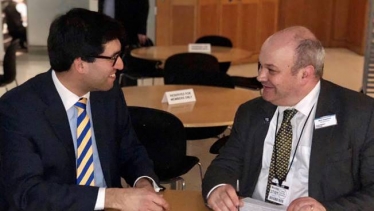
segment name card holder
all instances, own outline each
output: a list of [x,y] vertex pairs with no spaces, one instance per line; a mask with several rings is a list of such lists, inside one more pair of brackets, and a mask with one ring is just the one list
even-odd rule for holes
[[193,43],[195,44],[189,44],[188,47],[188,52],[206,53],[211,53],[211,44],[206,43],[205,45],[205,43],[201,43],[197,44]]
[[169,104],[175,104],[191,102],[195,102],[196,100],[195,95],[193,89],[186,89],[182,90],[172,91],[167,92],[163,95],[162,102],[163,103],[167,102]]

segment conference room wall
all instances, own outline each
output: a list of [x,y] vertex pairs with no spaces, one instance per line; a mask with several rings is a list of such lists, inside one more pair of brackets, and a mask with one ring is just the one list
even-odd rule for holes
[[[94,11],[98,11],[98,0],[34,0],[28,0],[27,3],[28,23],[27,34],[28,38],[29,46],[47,46],[47,42],[48,32],[50,24],[57,15],[65,12],[74,7],[79,7],[89,9]],[[155,33],[155,10],[153,9],[155,4],[155,0],[150,0],[150,6],[148,23],[147,27],[148,35],[154,41]],[[0,53],[3,52],[0,47]]]
[[27,4],[28,24],[27,30],[28,42],[29,46],[47,46],[47,40],[49,29],[50,24],[56,16],[65,12],[74,7],[78,7],[85,8],[89,9],[89,0],[27,0]]

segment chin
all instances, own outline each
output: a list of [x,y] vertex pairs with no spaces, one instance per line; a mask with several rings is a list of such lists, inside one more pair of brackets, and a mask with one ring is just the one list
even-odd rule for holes
[[262,98],[267,101],[271,102],[273,98],[274,99],[275,98],[271,96],[271,94],[264,92],[262,94]]
[[113,84],[107,84],[107,85],[99,87],[97,87],[95,91],[108,91],[113,88]]

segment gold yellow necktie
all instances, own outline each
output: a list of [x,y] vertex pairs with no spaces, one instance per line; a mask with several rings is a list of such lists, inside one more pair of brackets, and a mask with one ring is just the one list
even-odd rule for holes
[[75,105],[78,111],[77,126],[77,184],[82,185],[95,186],[94,177],[94,172],[93,153],[91,135],[91,127],[89,117],[86,111],[87,98],[81,98]]

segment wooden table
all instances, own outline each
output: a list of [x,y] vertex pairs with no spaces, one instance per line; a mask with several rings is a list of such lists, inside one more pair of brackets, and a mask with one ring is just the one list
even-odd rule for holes
[[171,209],[171,211],[209,211],[210,209],[205,206],[201,193],[201,192],[197,191],[179,190],[165,190],[162,194],[163,194],[163,196],[169,204]]
[[[186,85],[161,85],[159,86],[140,86],[126,87],[122,88],[127,104],[131,106],[138,106],[158,109],[172,113],[178,117],[183,123],[185,127],[200,127],[223,126],[232,125],[236,111],[241,104],[260,95],[259,92],[249,90],[224,88],[208,86]],[[161,102],[163,96],[166,91],[173,91],[185,89],[189,89],[191,88],[195,91],[196,102],[171,105]]]
[[[165,61],[169,57],[175,54],[180,53],[188,52],[188,45],[182,45],[178,46],[160,46],[144,47],[135,49],[131,51],[131,56],[143,59],[161,61]],[[219,62],[227,62],[238,61],[249,58],[253,54],[249,51],[243,50],[244,49],[225,47],[211,46],[211,54],[217,58]]]

